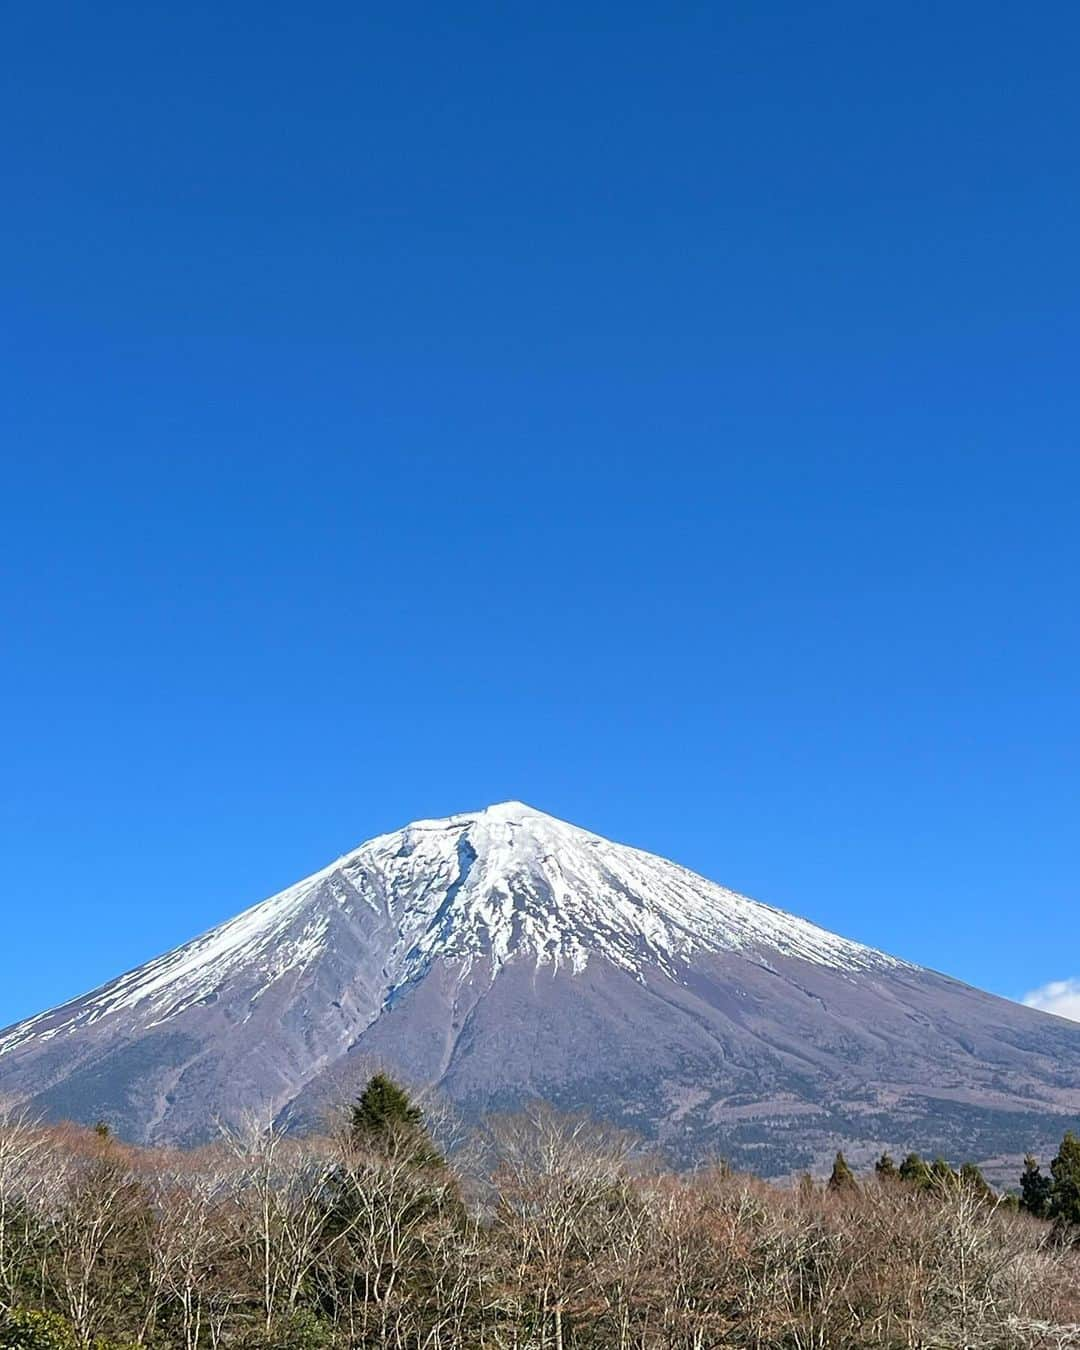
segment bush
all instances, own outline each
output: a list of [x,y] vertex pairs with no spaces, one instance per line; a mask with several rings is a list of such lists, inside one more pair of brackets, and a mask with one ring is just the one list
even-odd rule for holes
[[16,1309],[0,1316],[0,1350],[75,1350],[75,1339],[69,1324],[60,1316],[54,1313],[25,1309]]
[[279,1322],[269,1343],[268,1350],[328,1350],[333,1341],[332,1328],[308,1308],[300,1308]]

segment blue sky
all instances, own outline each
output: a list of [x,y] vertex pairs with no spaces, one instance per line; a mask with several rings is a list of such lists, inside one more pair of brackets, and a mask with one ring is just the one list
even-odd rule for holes
[[6,15],[0,396],[2,1024],[77,993],[238,911],[380,830],[512,797],[662,854],[837,930],[1013,997],[1054,980],[1077,1008],[1080,944],[1077,819],[1080,196],[1075,164],[1077,12],[1074,6],[790,4],[343,5],[24,6]]

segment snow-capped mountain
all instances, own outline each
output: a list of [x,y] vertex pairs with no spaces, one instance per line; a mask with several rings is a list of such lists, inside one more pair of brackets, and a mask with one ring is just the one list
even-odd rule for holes
[[255,1109],[312,1126],[378,1062],[415,1083],[433,1083],[468,1112],[511,1107],[536,1096],[606,1114],[658,1138],[683,1159],[715,1149],[772,1172],[810,1163],[840,1142],[857,1153],[888,1144],[983,1156],[1031,1147],[1080,1107],[1080,1028],[970,989],[723,888],[659,857],[608,841],[515,801],[378,836],[325,868],[192,942],[72,1002],[0,1032],[0,1094],[28,1099],[52,1114],[113,1121],[123,1132],[144,1140],[195,1140]]
[[382,948],[383,986],[370,1012],[372,1018],[440,958],[454,960],[464,976],[481,960],[491,981],[509,960],[530,956],[535,963],[580,973],[594,956],[639,978],[658,968],[673,978],[695,952],[770,950],[843,970],[898,967],[896,960],[719,886],[659,857],[611,842],[521,804],[508,801],[475,814],[417,823],[371,840],[315,874],[186,945],[113,982],[98,993],[24,1023],[0,1037],[0,1056],[30,1038],[45,1040],[128,1009],[139,1009],[157,1027],[219,992],[233,978],[258,972],[259,986],[250,996],[253,1003],[291,970],[302,971],[318,961],[340,937],[340,920],[385,925],[392,940]]

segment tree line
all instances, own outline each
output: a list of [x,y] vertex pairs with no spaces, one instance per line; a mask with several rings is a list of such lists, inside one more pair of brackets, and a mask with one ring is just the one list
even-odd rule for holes
[[376,1075],[337,1129],[322,1138],[293,1139],[265,1121],[224,1135],[216,1145],[189,1152],[132,1148],[101,1128],[46,1127],[17,1112],[0,1113],[0,1346],[7,1350],[450,1350],[838,1350],[845,1347],[1080,1347],[1080,1249],[1073,1236],[1080,1199],[1080,1142],[1068,1135],[1047,1175],[1029,1158],[1018,1201],[996,1194],[975,1168],[883,1156],[869,1176],[856,1177],[841,1153],[824,1185],[806,1176],[790,1187],[770,1185],[717,1164],[687,1175],[659,1168],[623,1133],[541,1108],[492,1121],[446,1153],[419,1105],[385,1075]]
[[[902,1182],[919,1192],[962,1185],[1007,1209],[1022,1210],[1039,1219],[1050,1220],[1069,1229],[1080,1226],[1080,1139],[1071,1131],[1067,1131],[1046,1175],[1037,1159],[1029,1153],[1025,1158],[1023,1170],[1019,1178],[1019,1192],[996,1196],[977,1165],[969,1162],[954,1170],[941,1156],[928,1163],[916,1152],[909,1153],[899,1165],[886,1150],[874,1164],[874,1177]],[[837,1153],[827,1185],[832,1190],[850,1189],[858,1183],[842,1152]]]

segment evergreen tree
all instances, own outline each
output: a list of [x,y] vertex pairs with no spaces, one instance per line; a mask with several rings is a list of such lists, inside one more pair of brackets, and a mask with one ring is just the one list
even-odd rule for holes
[[1080,1223],[1080,1140],[1071,1130],[1064,1136],[1057,1155],[1051,1163],[1052,1186],[1048,1213],[1051,1218],[1070,1224]]
[[409,1151],[412,1165],[424,1168],[443,1168],[445,1159],[435,1146],[423,1125],[423,1112],[400,1086],[387,1076],[381,1073],[373,1076],[351,1110],[350,1133],[354,1145],[384,1153],[396,1152],[403,1147]]
[[960,1184],[984,1200],[991,1201],[995,1199],[995,1193],[985,1179],[979,1167],[975,1163],[968,1162],[963,1164],[959,1170],[958,1177]]
[[899,1175],[897,1167],[893,1159],[889,1153],[885,1150],[875,1164],[875,1173],[879,1179],[895,1179]]
[[933,1183],[932,1171],[919,1154],[913,1152],[908,1154],[901,1164],[899,1170],[899,1175],[901,1179],[919,1190],[929,1189]]
[[934,1182],[929,1168],[916,1153],[909,1153],[900,1166],[900,1181],[905,1181],[919,1191],[927,1191]]
[[1044,1219],[1048,1217],[1051,1192],[1053,1183],[1051,1178],[1044,1175],[1038,1161],[1029,1153],[1024,1159],[1024,1169],[1020,1179],[1021,1195],[1020,1204],[1023,1209],[1035,1217]]
[[945,1190],[955,1185],[957,1180],[957,1175],[945,1159],[939,1156],[930,1164],[929,1170],[931,1181],[939,1190]]
[[332,1238],[343,1237],[351,1243],[362,1192],[369,1205],[374,1195],[384,1194],[402,1231],[417,1237],[422,1224],[445,1214],[457,1222],[464,1218],[464,1210],[453,1174],[425,1128],[422,1109],[412,1102],[407,1092],[384,1073],[374,1075],[351,1108],[348,1123],[349,1140],[358,1153],[347,1165],[333,1168],[326,1181],[323,1198],[325,1233]]
[[838,1151],[835,1158],[831,1174],[827,1184],[830,1191],[836,1192],[849,1191],[855,1189],[856,1185],[855,1177],[845,1159],[843,1153]]
[[392,1129],[420,1126],[423,1118],[421,1109],[411,1101],[407,1093],[388,1076],[380,1073],[372,1077],[352,1109],[350,1122],[354,1139],[368,1141]]

